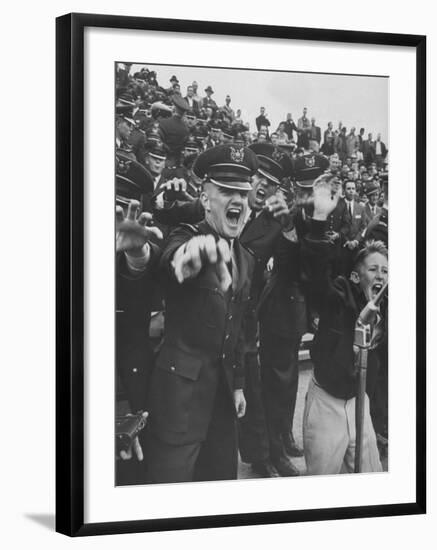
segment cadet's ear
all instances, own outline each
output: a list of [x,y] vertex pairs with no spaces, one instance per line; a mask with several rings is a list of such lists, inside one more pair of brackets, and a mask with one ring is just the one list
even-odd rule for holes
[[352,271],[350,275],[350,279],[353,283],[358,284],[359,284],[360,280],[359,274],[355,271]]
[[209,198],[208,194],[204,191],[202,191],[200,195],[200,199],[205,211],[209,211],[208,212],[211,210]]

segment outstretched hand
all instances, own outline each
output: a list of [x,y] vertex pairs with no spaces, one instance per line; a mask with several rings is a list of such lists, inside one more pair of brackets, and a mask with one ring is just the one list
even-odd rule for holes
[[340,195],[340,185],[337,190],[332,180],[328,181],[321,179],[320,183],[316,180],[314,185],[313,192],[314,213],[313,218],[317,220],[326,220],[331,213],[335,208],[337,206]]
[[273,195],[266,200],[265,207],[273,216],[274,218],[278,219],[281,224],[283,228],[291,229],[292,221],[292,216],[290,213],[290,208],[285,199],[284,194],[279,190],[275,195]]
[[203,266],[208,264],[215,265],[221,288],[224,292],[228,289],[232,281],[229,271],[226,264],[231,261],[231,255],[228,243],[223,239],[216,240],[212,235],[202,235],[194,237],[176,251],[174,258],[172,262],[176,279],[181,283],[188,279],[195,277],[199,273]]
[[162,239],[162,232],[156,227],[146,225],[152,218],[152,214],[144,212],[138,215],[139,205],[138,201],[132,200],[129,204],[126,217],[121,206],[116,206],[116,252],[126,251],[132,254],[140,253],[144,245],[154,236],[159,239]]

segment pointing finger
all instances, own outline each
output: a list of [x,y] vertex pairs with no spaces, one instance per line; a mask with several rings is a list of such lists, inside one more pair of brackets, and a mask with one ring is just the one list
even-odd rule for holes
[[211,235],[207,235],[205,239],[204,248],[207,257],[209,262],[212,263],[216,263],[218,255],[217,254],[217,246],[214,237]]
[[139,225],[144,226],[148,223],[147,222],[151,220],[152,219],[152,215],[151,214],[147,212],[142,212],[144,213],[141,213],[137,220],[139,224]]
[[225,263],[227,263],[231,261],[231,257],[230,250],[228,243],[223,239],[219,239],[217,243],[217,249],[219,253],[220,256]]
[[116,223],[120,223],[123,222],[124,218],[124,214],[123,209],[121,206],[117,205],[116,208]]
[[146,230],[154,235],[157,239],[162,240],[163,238],[163,234],[161,230],[158,227],[154,226],[149,226],[145,228],[147,229]]
[[143,457],[143,452],[137,436],[134,440],[133,445],[134,450],[138,460],[141,461],[143,461],[144,455]]
[[140,204],[139,201],[133,200],[132,199],[129,203],[127,214],[127,219],[133,221],[135,221],[137,212],[139,208]]
[[193,267],[196,272],[200,270],[202,264],[201,262],[199,246],[200,242],[200,238],[195,237],[190,240],[187,246],[186,253],[185,252],[186,263],[191,263]]

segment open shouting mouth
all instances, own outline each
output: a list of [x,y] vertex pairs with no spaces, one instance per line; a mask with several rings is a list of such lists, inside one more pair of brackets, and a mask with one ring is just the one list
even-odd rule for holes
[[242,211],[243,211],[242,207],[230,207],[226,212],[226,219],[229,225],[236,228],[238,227],[240,220],[242,216]]
[[383,283],[379,282],[375,282],[370,288],[371,298],[374,299],[381,290],[383,287]]
[[256,192],[256,202],[260,205],[262,205],[264,202],[267,194],[265,189],[261,187],[259,187]]

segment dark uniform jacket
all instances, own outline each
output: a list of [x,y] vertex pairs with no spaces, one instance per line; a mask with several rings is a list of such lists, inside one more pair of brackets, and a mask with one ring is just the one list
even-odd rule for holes
[[196,235],[215,234],[210,226],[204,221],[195,226],[182,225],[174,230],[168,238],[161,260],[161,274],[165,291],[166,311],[164,342],[157,359],[151,383],[150,400],[150,425],[155,434],[166,443],[180,445],[203,441],[206,437],[214,403],[214,396],[217,389],[217,377],[215,371],[220,368],[229,390],[229,406],[233,408],[233,390],[243,387],[244,370],[242,346],[238,346],[243,315],[249,299],[250,283],[253,266],[253,257],[235,239],[234,246],[238,276],[236,290],[230,289],[225,293],[220,289],[218,277],[214,266],[205,266],[197,276],[180,284],[175,279],[171,263],[175,252],[183,244]]
[[281,238],[282,230],[281,224],[266,211],[262,211],[258,216],[248,220],[240,236],[240,243],[251,252],[255,259],[255,265],[252,279],[249,304],[245,314],[244,325],[244,343],[246,352],[257,352],[257,334],[258,308],[259,302],[265,283],[265,269],[268,261],[274,252],[277,241]]
[[306,330],[307,321],[305,299],[302,289],[301,280],[300,242],[292,242],[281,235],[276,244],[273,255],[274,261],[272,272],[260,298],[259,309],[260,319],[265,329],[283,337],[289,337],[293,335],[302,335]]
[[120,253],[117,257],[116,300],[116,362],[117,372],[132,412],[147,409],[147,390],[149,377],[153,366],[154,356],[150,343],[149,336],[150,316],[153,306],[153,299],[157,286],[156,269],[159,262],[160,252],[156,245],[151,244],[151,256],[146,270],[139,276],[132,275],[127,268],[125,255]]
[[[339,276],[334,279],[330,277],[329,249],[333,245],[324,238],[327,222],[312,220],[312,228],[310,234],[303,240],[302,249],[302,262],[304,271],[312,293],[312,298],[316,304],[320,315],[318,330],[315,336],[311,353],[311,357],[314,364],[314,373],[317,383],[333,396],[345,400],[356,396],[357,390],[357,370],[355,366],[353,346],[355,325],[360,312],[365,306],[367,301],[361,289],[343,276]],[[371,350],[368,356],[368,388],[378,368],[378,354]]]
[[170,118],[162,119],[160,122],[159,131],[162,141],[166,144],[170,151],[170,155],[179,155],[183,148],[189,133],[188,127],[180,117],[173,116]]

